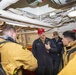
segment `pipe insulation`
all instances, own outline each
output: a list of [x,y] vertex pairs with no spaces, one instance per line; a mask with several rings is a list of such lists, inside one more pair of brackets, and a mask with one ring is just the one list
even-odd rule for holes
[[12,4],[16,3],[16,2],[20,0],[2,0],[0,3],[0,9],[4,9]]
[[42,21],[31,19],[25,16],[26,17],[19,15],[18,15],[8,12],[4,10],[0,10],[0,16],[3,17],[8,18],[14,20],[25,22],[29,23],[36,24],[40,26],[42,26],[52,27],[54,26],[50,25],[47,23],[42,22]]
[[51,0],[52,2],[57,4],[62,5],[70,3],[76,1],[74,0]]

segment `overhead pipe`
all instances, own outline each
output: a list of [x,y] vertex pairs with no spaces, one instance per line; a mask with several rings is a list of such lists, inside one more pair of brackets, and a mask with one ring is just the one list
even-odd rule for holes
[[1,0],[0,3],[0,9],[4,9],[12,4],[16,3],[16,2],[20,0]]
[[49,29],[50,27],[45,26],[47,27],[44,26],[40,26],[35,24],[31,24],[24,22],[15,21],[3,18],[2,16],[0,19],[0,21],[7,23],[5,24],[8,24],[21,27],[25,27],[36,28],[44,28]]

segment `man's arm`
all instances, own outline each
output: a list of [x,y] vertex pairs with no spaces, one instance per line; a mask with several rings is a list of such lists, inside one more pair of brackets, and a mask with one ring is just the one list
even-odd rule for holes
[[26,49],[23,49],[22,46],[16,46],[16,50],[17,52],[16,53],[18,54],[14,54],[13,60],[14,59],[15,60],[18,65],[18,66],[22,66],[23,68],[27,70],[34,71],[37,67],[37,61],[35,57],[33,56],[32,52]]

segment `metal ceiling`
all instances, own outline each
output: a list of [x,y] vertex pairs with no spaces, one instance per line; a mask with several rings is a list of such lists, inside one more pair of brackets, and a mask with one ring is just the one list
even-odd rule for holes
[[[75,23],[76,23],[76,21],[73,17],[72,19],[68,17],[66,12],[71,8],[71,7],[76,6],[76,4],[75,6],[76,2],[75,4],[76,0],[73,0],[75,1],[64,5],[59,5],[55,3],[52,3],[51,0],[46,0],[45,2],[37,4],[39,5],[37,6],[42,6],[48,4],[49,4],[49,7],[52,7],[58,9],[58,11],[56,11],[56,15],[51,17],[47,16],[41,20],[44,21],[42,22],[48,23],[48,24],[53,26],[53,28],[50,26],[49,28],[46,24],[46,27],[43,28],[48,28],[48,30],[55,28],[58,28],[69,24],[70,22]],[[13,23],[13,21],[18,24],[19,24],[23,25],[21,24],[25,25],[24,24],[28,25],[28,26],[24,28],[22,27],[17,27],[17,24],[16,26],[18,30],[23,29],[24,31],[27,30],[37,30],[37,28],[42,27],[44,26],[36,25],[35,24],[35,28],[33,27],[32,29],[32,24],[34,27],[34,24],[27,23],[23,22],[25,23],[18,21],[15,22],[15,20],[10,20],[9,18],[9,21]],[[27,0],[19,0],[17,3],[13,4],[5,9],[6,10],[9,8],[15,8],[13,9],[17,8],[20,8],[29,6],[29,4],[25,1]],[[64,10],[59,10],[62,9]],[[0,17],[2,20],[1,16]],[[36,17],[35,19],[37,19]],[[4,21],[3,19],[2,21]],[[34,8],[34,7],[33,6],[33,8]],[[64,13],[64,14],[63,15],[63,13]],[[5,18],[4,17],[4,19],[5,19]]]

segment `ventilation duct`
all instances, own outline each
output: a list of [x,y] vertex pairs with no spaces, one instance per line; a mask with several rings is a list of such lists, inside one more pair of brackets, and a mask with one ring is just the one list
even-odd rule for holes
[[4,9],[12,4],[16,3],[16,2],[20,0],[1,0],[0,3],[0,9]]
[[71,2],[74,2],[74,0],[51,0],[52,2],[58,4],[58,5],[62,5],[67,4]]

